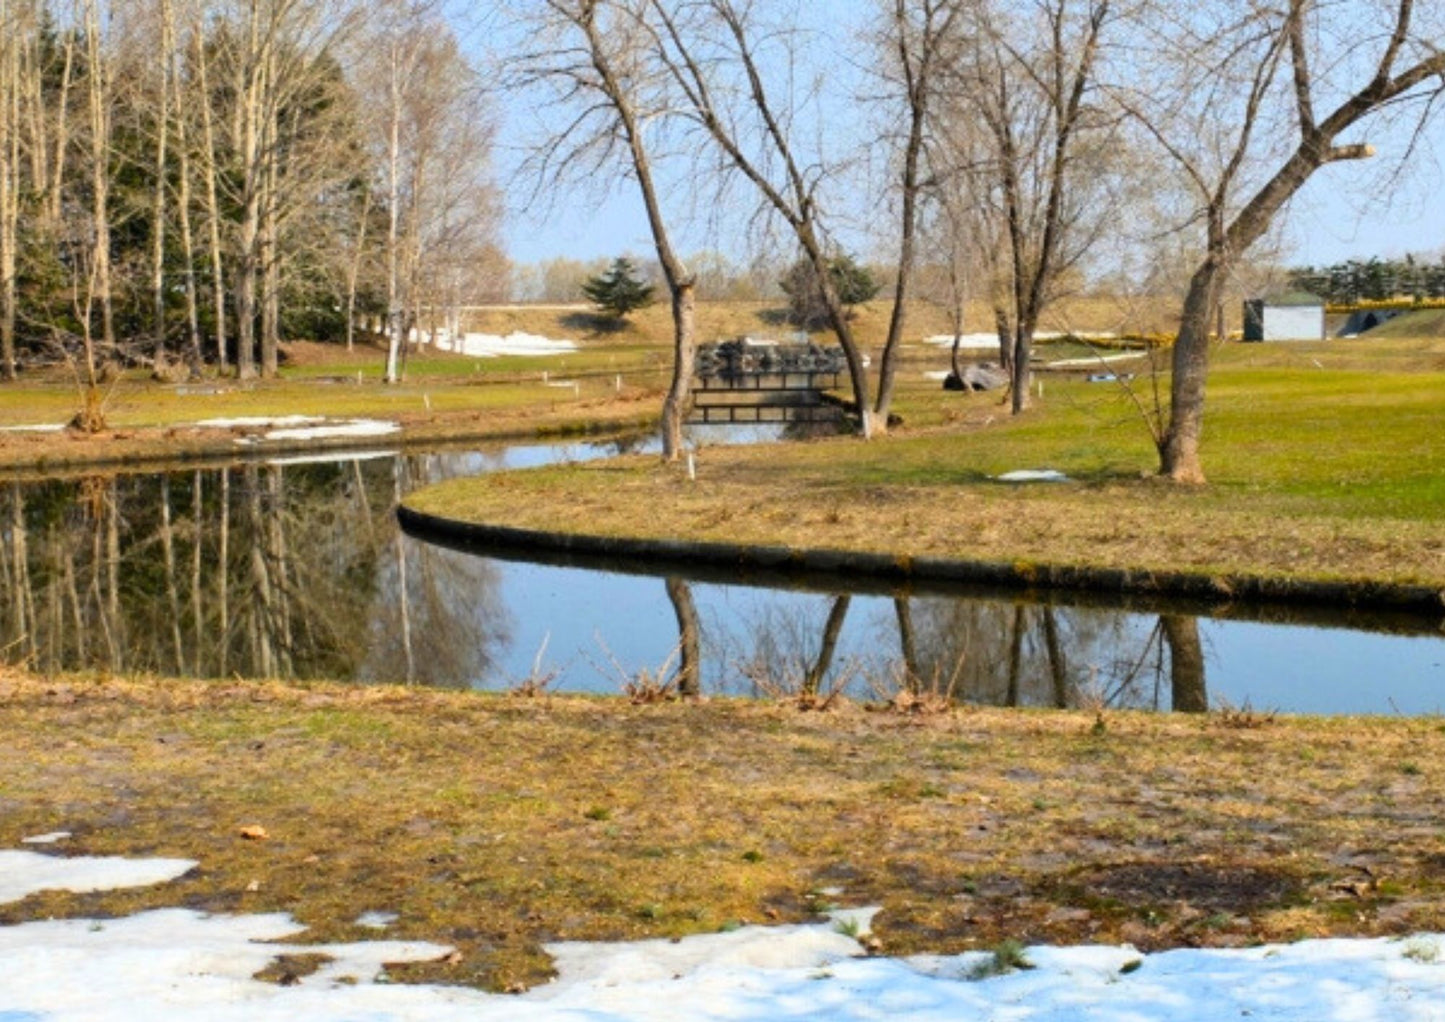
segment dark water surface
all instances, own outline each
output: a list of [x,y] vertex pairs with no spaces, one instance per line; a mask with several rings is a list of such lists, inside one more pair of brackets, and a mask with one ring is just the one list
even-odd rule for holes
[[835,578],[732,577],[636,564],[587,565],[526,562],[515,551],[467,552],[406,536],[395,523],[394,506],[402,493],[446,478],[637,449],[635,440],[618,442],[263,461],[180,471],[0,485],[0,652],[45,671],[84,668],[200,675],[398,681],[449,687],[508,688],[531,676],[551,677],[557,689],[615,692],[627,681],[693,668],[709,693],[779,693],[810,685],[881,699],[906,685],[986,704],[1131,707],[1190,711],[1220,705],[1308,713],[1434,714],[1445,710],[1445,642],[1438,619],[1357,616],[1266,607],[1117,604],[1083,595],[901,591]]

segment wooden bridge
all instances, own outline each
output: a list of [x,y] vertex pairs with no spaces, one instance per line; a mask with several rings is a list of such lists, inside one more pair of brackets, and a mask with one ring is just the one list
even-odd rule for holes
[[745,338],[700,347],[697,352],[693,388],[693,406],[689,424],[834,421],[843,414],[839,404],[824,393],[837,387],[847,366],[841,348],[802,343],[760,342]]

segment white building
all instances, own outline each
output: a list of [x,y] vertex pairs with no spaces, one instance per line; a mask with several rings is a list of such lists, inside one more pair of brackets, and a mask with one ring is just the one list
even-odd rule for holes
[[1296,291],[1275,294],[1256,299],[1248,300],[1244,303],[1244,318],[1243,341],[1318,341],[1326,338],[1324,300],[1308,292]]

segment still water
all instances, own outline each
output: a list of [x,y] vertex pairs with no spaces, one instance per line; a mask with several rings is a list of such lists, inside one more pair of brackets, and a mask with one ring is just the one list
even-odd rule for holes
[[950,692],[958,699],[987,704],[1196,710],[1221,705],[1287,712],[1429,714],[1445,711],[1445,643],[1439,619],[1352,616],[1264,607],[1116,604],[1081,596],[890,589],[844,579],[732,576],[634,564],[535,563],[517,559],[518,551],[458,551],[403,534],[393,514],[397,499],[415,487],[462,475],[637,450],[637,440],[613,442],[261,461],[161,473],[0,483],[0,656],[44,670],[95,668],[226,677],[328,678],[498,689],[547,678],[554,689],[615,692],[638,677],[695,672],[704,693],[751,694],[842,688],[857,698],[886,698],[902,687]]

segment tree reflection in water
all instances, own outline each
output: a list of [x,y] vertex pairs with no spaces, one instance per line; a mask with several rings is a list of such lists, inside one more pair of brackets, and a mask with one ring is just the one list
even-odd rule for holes
[[482,675],[505,632],[496,605],[491,562],[448,558],[422,545],[410,557],[393,515],[396,489],[436,476],[437,464],[423,457],[297,465],[252,464],[148,476],[114,476],[8,485],[0,493],[0,639],[5,659],[47,671],[90,669],[223,676],[388,680],[460,685]]
[[215,676],[357,679],[448,686],[488,685],[518,669],[512,636],[519,624],[556,633],[553,650],[593,644],[598,629],[648,631],[647,642],[676,646],[676,683],[681,691],[789,695],[822,700],[841,686],[856,698],[880,699],[902,690],[987,705],[1207,709],[1206,656],[1196,619],[1172,613],[1153,619],[1119,611],[940,596],[817,594],[693,583],[677,575],[642,586],[670,604],[672,624],[608,596],[608,576],[583,572],[566,577],[577,620],[554,620],[543,602],[518,623],[508,605],[518,600],[499,562],[436,547],[401,535],[392,512],[396,499],[419,485],[507,464],[510,454],[495,451],[453,455],[416,455],[312,464],[248,463],[213,469],[0,486],[0,649],[5,659],[48,671],[90,668]]
[[790,601],[770,603],[732,620],[709,617],[702,644],[714,661],[712,674],[720,690],[766,695],[780,691],[809,693],[846,679],[855,698],[888,699],[901,692],[982,705],[1171,709],[1191,712],[1207,709],[1206,660],[1196,618],[1177,615],[1161,616],[1151,629],[1140,616],[1119,611],[976,599],[896,596],[887,602],[869,601],[875,608],[845,634],[843,626],[852,598],[790,595]]

